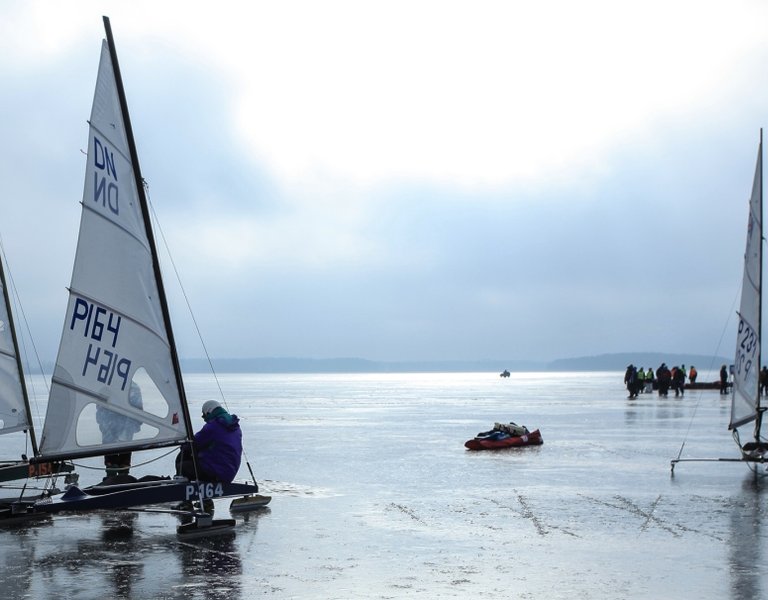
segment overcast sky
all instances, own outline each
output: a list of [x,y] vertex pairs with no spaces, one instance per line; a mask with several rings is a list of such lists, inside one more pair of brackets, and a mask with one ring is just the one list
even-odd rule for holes
[[[5,0],[0,4],[0,235],[40,358],[53,361],[61,334],[80,215],[87,129],[103,31],[101,14],[110,15],[143,172],[155,211],[209,352],[213,357],[358,357],[376,360],[550,359],[615,352],[651,351],[730,355],[733,350],[746,223],[760,127],[768,125],[768,2],[756,1],[550,1],[224,2],[76,2]],[[166,254],[162,252],[176,335],[184,358],[203,355]]]

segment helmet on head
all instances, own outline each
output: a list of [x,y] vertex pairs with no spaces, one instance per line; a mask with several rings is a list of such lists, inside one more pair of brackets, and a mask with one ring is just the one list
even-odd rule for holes
[[215,410],[221,407],[220,403],[214,400],[209,400],[204,403],[202,407],[202,411],[203,417],[207,416]]

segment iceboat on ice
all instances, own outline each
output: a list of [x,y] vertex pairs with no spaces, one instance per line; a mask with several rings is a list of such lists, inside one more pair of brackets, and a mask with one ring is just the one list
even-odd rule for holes
[[[79,234],[66,314],[40,445],[39,460],[54,461],[123,454],[191,444],[193,433],[150,216],[109,20],[103,17],[107,39],[103,41],[97,81],[89,125],[88,155]],[[241,509],[265,505],[270,497],[258,495],[258,486],[251,472],[251,483],[192,480],[172,475],[135,479],[127,474],[105,479],[103,483],[82,489],[72,485],[65,493],[35,502],[28,510],[44,513],[112,509],[148,509],[149,505],[197,502],[200,508],[189,511],[191,522],[181,526],[179,533],[190,534],[234,526],[234,520],[213,521],[204,508],[214,498],[236,497],[233,508]],[[103,420],[121,420],[132,425],[131,435],[104,436]],[[140,382],[146,397],[143,402],[132,402],[131,387]]]
[[[34,456],[38,456],[38,446],[31,414],[30,404],[19,349],[17,334],[5,275],[4,254],[0,252],[0,286],[2,293],[0,300],[0,435],[15,435],[17,439],[10,446],[15,446],[18,439],[18,448],[28,447]],[[61,461],[30,463],[25,451],[18,452],[18,458],[3,457],[0,462],[0,518],[15,512],[19,504],[31,502],[45,495],[57,492],[55,485],[57,475],[74,471],[70,463]]]
[[[685,442],[681,446],[678,456],[671,461],[672,475],[678,462],[743,462],[754,468],[759,464],[768,462],[768,442],[762,433],[763,418],[767,407],[761,403],[759,387],[759,375],[761,366],[762,312],[763,251],[763,133],[761,128],[757,161],[750,200],[743,274],[733,378],[729,428],[739,448],[740,457],[712,458],[681,458]],[[739,429],[753,425],[752,440],[742,441]]]

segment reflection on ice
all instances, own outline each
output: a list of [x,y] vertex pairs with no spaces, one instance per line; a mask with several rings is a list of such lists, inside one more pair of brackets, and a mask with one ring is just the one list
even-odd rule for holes
[[[3,558],[3,598],[50,598],[54,590],[68,590],[66,597],[89,598],[168,598],[235,599],[241,597],[243,565],[234,534],[187,541],[177,540],[171,523],[166,516],[121,512],[110,514],[102,513],[84,517],[59,517],[54,526],[44,533],[31,528],[5,534],[0,547]],[[255,534],[257,519],[241,525],[251,535]]]
[[[768,540],[764,485],[740,464],[683,463],[670,479],[669,465],[685,436],[691,454],[717,456],[733,452],[723,400],[717,392],[677,400],[645,395],[628,402],[620,373],[528,374],[502,379],[495,374],[348,375],[233,375],[219,378],[223,388],[236,390],[229,407],[240,416],[261,492],[273,496],[270,508],[238,518],[235,536],[181,542],[174,535],[176,520],[168,515],[127,513],[80,516],[58,515],[49,523],[0,532],[1,584],[16,596],[37,599],[62,597],[63,590],[79,590],[81,598],[225,598],[235,600],[264,596],[280,598],[461,598],[490,595],[546,599],[759,598],[768,594],[762,578]],[[544,445],[483,454],[466,451],[462,443],[493,421],[511,421],[541,428]],[[216,382],[192,376],[187,384],[192,398],[215,396]],[[222,500],[216,513],[228,512]]]
[[729,554],[732,600],[739,600],[751,598],[762,598],[764,574],[762,570],[764,555],[761,539],[765,534],[761,531],[766,512],[764,491],[768,481],[766,477],[758,475],[745,480],[740,495],[731,510],[731,536],[729,542]]

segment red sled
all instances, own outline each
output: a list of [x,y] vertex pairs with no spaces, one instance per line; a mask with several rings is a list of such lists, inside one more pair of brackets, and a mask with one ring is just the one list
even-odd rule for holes
[[472,450],[491,450],[532,445],[540,445],[544,443],[540,432],[537,428],[535,431],[520,435],[506,435],[502,432],[495,431],[487,434],[480,434],[476,437],[465,442],[465,448]]

